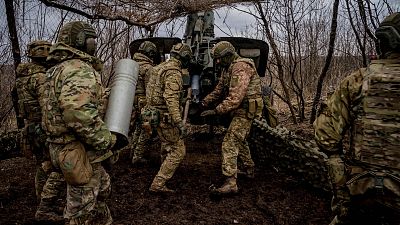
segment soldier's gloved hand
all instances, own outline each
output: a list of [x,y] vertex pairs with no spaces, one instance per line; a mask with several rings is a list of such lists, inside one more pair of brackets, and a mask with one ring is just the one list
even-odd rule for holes
[[342,187],[345,183],[346,181],[346,169],[344,161],[342,159],[339,154],[334,154],[330,155],[327,161],[328,173],[330,179],[333,187],[335,189]]
[[217,114],[215,110],[207,110],[203,112],[199,115],[203,117],[215,115]]
[[115,134],[111,133],[111,141],[109,145],[109,148],[108,149],[113,151],[116,146],[115,145],[117,141],[117,136]]
[[208,106],[208,105],[205,101],[201,101],[199,105],[200,105],[201,110],[203,110],[207,108]]
[[93,163],[97,163],[102,162],[100,163],[105,164],[108,163],[103,161],[108,161],[111,156],[112,156],[114,151],[115,151],[115,146],[117,139],[116,135],[115,134],[111,134],[111,139],[109,144],[106,149],[101,149],[103,150],[98,153],[98,157],[92,161],[90,162]]
[[185,124],[182,123],[184,122],[180,122],[178,125],[179,131],[180,131],[180,135],[181,137],[185,137],[187,134],[187,130]]

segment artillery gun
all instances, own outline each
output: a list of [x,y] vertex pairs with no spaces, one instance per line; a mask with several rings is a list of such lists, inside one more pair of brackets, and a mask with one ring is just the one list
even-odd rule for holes
[[188,114],[188,119],[191,124],[199,125],[201,124],[224,125],[229,124],[227,117],[215,116],[208,118],[204,118],[200,117],[200,112],[199,102],[214,89],[218,82],[221,68],[215,66],[210,54],[212,47],[220,41],[228,41],[233,44],[237,52],[240,56],[253,59],[256,65],[258,73],[262,78],[265,74],[269,50],[269,46],[265,41],[254,39],[239,37],[221,37],[215,38],[214,29],[214,16],[212,11],[207,11],[188,15],[186,28],[183,39],[174,37],[174,38],[155,37],[135,40],[130,45],[131,56],[137,51],[141,43],[147,40],[153,42],[158,48],[160,54],[156,57],[155,62],[157,64],[165,60],[169,52],[173,45],[182,42],[187,44],[192,47],[193,55],[193,60],[188,70],[184,73],[183,84],[185,90],[191,89],[191,102]]

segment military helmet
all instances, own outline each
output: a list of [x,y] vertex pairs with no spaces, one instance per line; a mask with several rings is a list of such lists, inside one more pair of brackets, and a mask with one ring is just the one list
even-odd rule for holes
[[181,43],[178,43],[173,46],[170,52],[172,57],[174,57],[179,60],[181,61],[182,68],[188,68],[191,61],[193,55],[192,52],[191,48],[189,45]]
[[229,55],[233,55],[236,51],[234,47],[230,42],[226,41],[220,41],[212,48],[210,53],[212,58],[216,59],[224,57]]
[[182,58],[191,58],[192,56],[192,51],[189,45],[181,43],[177,43],[179,44],[174,45],[171,50],[170,53],[174,53],[178,55]]
[[379,25],[379,26],[376,31],[375,34],[379,42],[380,51],[381,50],[385,51],[384,50],[388,49],[395,50],[400,50],[400,12],[395,12],[397,13],[393,13],[385,18]]
[[46,58],[48,55],[51,44],[50,42],[41,40],[37,40],[32,42],[27,45],[27,56],[30,58]]
[[[94,28],[86,22],[80,21],[73,21],[65,24],[60,30],[58,36],[58,42],[62,42],[70,46],[86,52],[90,54],[94,53],[95,49],[95,44],[94,39],[97,38],[96,32]],[[91,42],[87,41],[89,39],[93,40]]]
[[141,43],[138,49],[138,51],[144,53],[144,54],[149,53],[155,53],[157,52],[157,48],[155,44],[149,41],[143,41],[145,42]]

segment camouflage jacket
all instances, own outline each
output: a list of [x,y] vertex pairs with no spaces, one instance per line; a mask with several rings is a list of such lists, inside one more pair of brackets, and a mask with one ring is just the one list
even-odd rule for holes
[[144,96],[145,94],[146,86],[149,80],[149,76],[148,71],[154,66],[153,62],[150,58],[145,55],[141,53],[135,53],[132,59],[139,63],[139,75],[137,83],[135,96]]
[[17,76],[16,83],[16,88],[18,95],[19,114],[18,116],[24,119],[26,119],[28,124],[33,122],[40,123],[42,116],[39,101],[43,94],[43,90],[42,86],[45,81],[46,68],[42,65],[35,63],[26,63],[24,64],[19,64],[16,71]]
[[182,97],[181,99],[183,85],[182,76],[181,62],[175,58],[171,58],[171,59],[156,66],[152,68],[150,75],[149,82],[146,89],[146,102],[147,106],[152,106],[162,110],[167,110],[171,117],[173,122],[176,124],[180,123],[182,120],[181,115],[181,111]]
[[217,114],[223,114],[231,112],[235,114],[245,114],[249,109],[249,101],[256,100],[258,105],[258,109],[257,116],[260,116],[263,108],[261,88],[261,81],[252,59],[240,58],[234,60],[227,70],[223,70],[222,74],[216,87],[209,95],[207,95],[203,101],[208,105],[222,98],[222,102],[216,107]]
[[[326,107],[315,121],[313,125],[315,130],[315,139],[321,150],[329,155],[334,154],[342,154],[341,142],[346,131],[350,129],[351,130],[350,135],[350,152],[345,155],[352,157],[358,156],[354,147],[355,137],[360,127],[356,127],[357,121],[364,112],[365,108],[363,85],[366,81],[367,76],[376,71],[382,71],[382,74],[391,67],[395,69],[400,67],[400,54],[393,54],[386,59],[372,61],[369,67],[360,69],[354,72],[343,80],[340,85],[335,91],[331,97],[327,100]],[[380,90],[385,96],[388,86],[382,86]],[[391,129],[395,128],[399,129],[399,124],[395,122],[390,125]],[[396,98],[394,96],[387,96],[388,100]],[[382,149],[386,144],[381,143]],[[374,118],[377,123],[379,118]],[[384,104],[382,102],[378,104]]]
[[104,89],[102,86],[99,73],[93,68],[98,66],[98,59],[76,49],[62,43],[57,43],[51,47],[47,61],[58,63],[46,72],[47,79],[45,85],[46,88],[45,93],[42,125],[49,136],[49,142],[64,144],[68,143],[74,140],[78,140],[90,147],[93,150],[99,151],[106,150],[112,146],[114,140],[110,132],[101,118],[102,96],[104,96]]

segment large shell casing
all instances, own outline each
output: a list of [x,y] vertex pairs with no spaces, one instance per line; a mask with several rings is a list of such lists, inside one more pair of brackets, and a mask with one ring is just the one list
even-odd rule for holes
[[138,80],[139,68],[139,64],[131,59],[122,59],[117,62],[114,71],[114,77],[112,82],[111,87],[110,95],[108,101],[107,110],[105,116],[105,122],[109,130],[117,135],[117,142],[118,146],[124,145],[128,144],[128,136],[131,116],[133,107],[133,103],[135,94],[136,86]]

